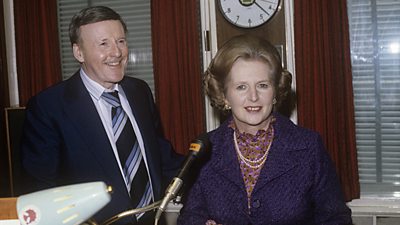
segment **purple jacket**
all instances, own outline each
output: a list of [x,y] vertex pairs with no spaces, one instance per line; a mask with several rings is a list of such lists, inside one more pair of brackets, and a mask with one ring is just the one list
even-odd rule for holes
[[230,118],[217,129],[209,133],[212,145],[211,158],[202,167],[196,181],[190,190],[178,221],[178,225],[204,225],[209,218],[220,224],[227,225],[295,225],[299,224],[304,225],[346,225],[351,224],[351,211],[345,204],[335,170],[320,137],[317,133],[297,126],[288,119],[278,114],[274,114],[277,120],[274,125],[275,135],[268,158],[262,170],[251,197],[251,209],[248,209],[246,191],[237,156],[234,149],[233,138],[233,130],[227,126],[232,118]]

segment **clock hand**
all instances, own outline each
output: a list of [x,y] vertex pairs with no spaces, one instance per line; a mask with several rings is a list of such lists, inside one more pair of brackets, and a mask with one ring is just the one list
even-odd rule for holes
[[271,14],[269,13],[263,8],[255,1],[254,2],[255,6],[256,5],[264,12],[269,16]]

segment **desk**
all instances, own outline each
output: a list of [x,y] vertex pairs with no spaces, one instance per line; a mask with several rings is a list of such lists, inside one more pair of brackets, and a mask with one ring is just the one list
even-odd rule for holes
[[14,219],[12,220],[18,219],[16,208],[16,202],[17,198],[0,198],[0,220],[9,220]]

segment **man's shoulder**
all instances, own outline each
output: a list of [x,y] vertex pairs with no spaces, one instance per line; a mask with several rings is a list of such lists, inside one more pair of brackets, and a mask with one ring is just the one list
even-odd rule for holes
[[128,85],[134,85],[139,86],[148,87],[148,84],[143,80],[129,75],[125,75],[122,81],[121,80],[121,84]]
[[62,99],[66,97],[66,96],[70,96],[72,98],[76,98],[77,95],[79,95],[81,87],[84,87],[83,83],[80,78],[79,75],[77,76],[74,75],[66,80],[63,80],[44,89],[39,92],[30,98],[30,102],[34,100],[38,102],[54,102],[54,104],[58,103]]
[[148,84],[143,80],[138,78],[127,76],[125,76],[121,82],[120,83],[120,84],[123,88],[126,94],[130,94],[141,93],[141,95],[145,95],[152,96],[152,92]]
[[53,98],[60,95],[65,87],[65,85],[66,81],[61,81],[44,89],[37,93],[34,97],[42,99],[43,98]]

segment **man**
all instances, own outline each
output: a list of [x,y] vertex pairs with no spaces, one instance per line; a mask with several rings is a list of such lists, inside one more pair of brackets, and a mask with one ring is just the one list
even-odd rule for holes
[[[160,126],[151,91],[145,82],[134,78],[124,76],[128,58],[128,49],[126,37],[127,28],[119,14],[107,7],[99,6],[84,9],[72,18],[69,31],[74,56],[81,64],[81,69],[69,79],[43,91],[28,102],[22,144],[22,157],[24,169],[35,179],[38,189],[92,181],[102,181],[113,187],[112,201],[93,217],[99,223],[121,212],[134,208],[142,207],[160,199],[163,194],[163,189],[173,175],[182,160],[171,149],[169,143],[159,136]],[[113,224],[151,224],[152,215],[145,214],[122,220]]]

